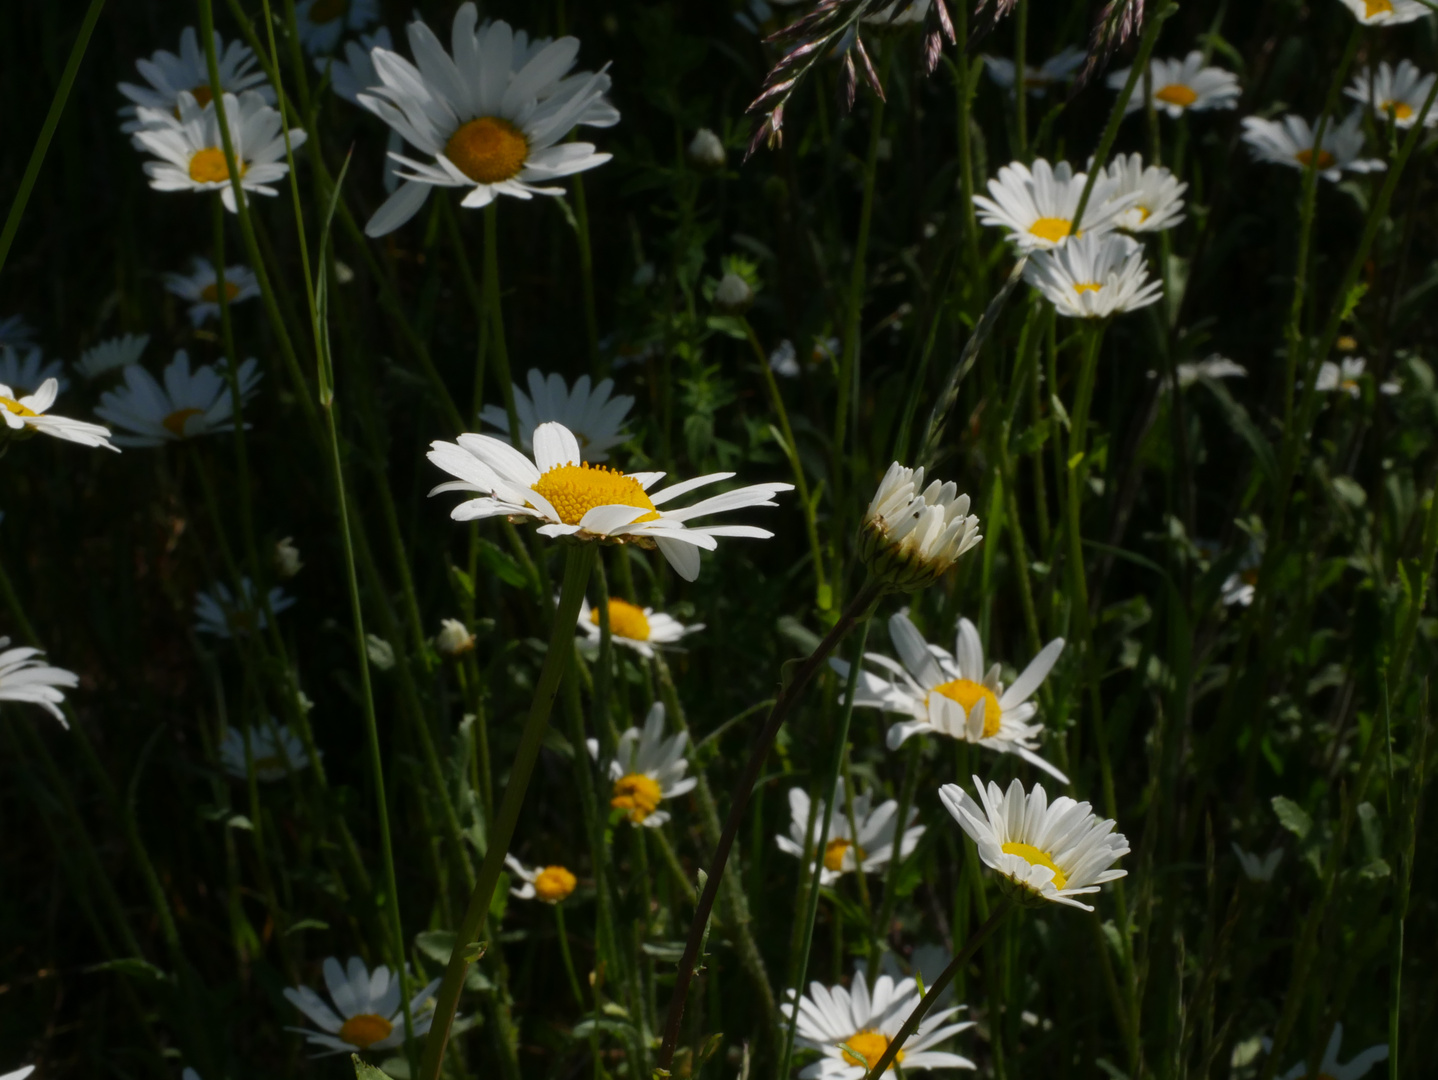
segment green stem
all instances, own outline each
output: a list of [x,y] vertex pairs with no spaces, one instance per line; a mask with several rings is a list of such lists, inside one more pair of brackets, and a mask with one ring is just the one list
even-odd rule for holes
[[572,993],[579,1008],[583,1009],[585,1004],[580,982],[577,976],[568,942],[568,938],[563,911],[563,902],[561,901],[552,905],[555,915],[557,936],[562,958]]
[[486,309],[495,364],[495,376],[499,382],[510,429],[510,441],[517,447],[522,446],[522,434],[520,430],[506,340],[499,286],[497,203],[492,202],[485,210],[484,251],[485,256],[483,282]]
[[587,198],[581,174],[576,174],[572,177],[576,234],[579,252],[582,294],[585,318],[586,340],[593,379],[597,382],[601,376],[598,343],[598,330],[593,272],[593,264]]

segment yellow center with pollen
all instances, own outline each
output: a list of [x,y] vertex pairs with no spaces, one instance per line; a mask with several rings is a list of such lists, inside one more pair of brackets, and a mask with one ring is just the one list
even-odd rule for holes
[[1004,853],[1018,856],[1024,859],[1031,865],[1048,867],[1053,873],[1053,883],[1056,889],[1061,890],[1065,888],[1066,882],[1066,875],[1054,862],[1049,854],[1031,845],[1015,842],[1008,842],[1001,845]]
[[496,117],[481,117],[462,124],[447,141],[444,154],[462,173],[477,183],[490,184],[510,180],[519,174],[529,155],[529,143],[522,131],[510,122]]
[[1089,282],[1082,282],[1080,283],[1075,283],[1073,287],[1076,293],[1081,294],[1088,292],[1099,292],[1103,287],[1101,283]]
[[[212,282],[202,288],[200,294],[202,299],[209,302],[217,302],[219,294],[217,282]],[[225,290],[227,299],[233,301],[239,294],[239,286],[232,281],[225,280]]]
[[[1029,226],[1028,230],[1031,234],[1051,243],[1057,243],[1069,235],[1072,224],[1071,219],[1054,217],[1040,217]],[[1077,236],[1082,235],[1080,231],[1073,234]]]
[[12,398],[0,396],[0,405],[14,414],[24,417],[33,417],[39,415],[34,411]]
[[1155,99],[1180,108],[1186,108],[1192,105],[1197,99],[1198,95],[1192,88],[1182,84],[1171,84],[1163,87],[1154,93]]
[[576,877],[565,866],[547,866],[538,873],[533,883],[538,898],[544,902],[554,904],[566,899],[574,890],[577,884]]
[[[215,183],[228,181],[230,176],[224,151],[220,148],[211,147],[197,151],[192,157],[189,164],[189,177],[197,183]],[[246,172],[246,165],[239,161],[240,174],[242,178]]]
[[[1331,152],[1324,150],[1319,150],[1317,157],[1318,168],[1321,170],[1330,168],[1334,163],[1335,159]],[[1305,167],[1309,166],[1313,159],[1313,151],[1309,149],[1304,149],[1299,151],[1294,155],[1296,160]]]
[[997,698],[993,691],[982,684],[968,679],[956,679],[934,688],[937,692],[962,706],[967,713],[976,707],[981,699],[984,703],[984,724],[982,738],[989,738],[999,732],[1002,712]]
[[1391,0],[1365,0],[1365,17],[1371,19],[1381,14],[1392,14],[1394,10]]
[[373,1045],[389,1037],[394,1028],[390,1021],[376,1014],[358,1014],[347,1019],[338,1033],[340,1039],[362,1049],[367,1049]]
[[[872,1070],[889,1046],[890,1039],[881,1033],[867,1030],[856,1033],[844,1041],[843,1058],[848,1064]],[[895,1055],[890,1067],[901,1063],[905,1055],[901,1049]]]
[[162,420],[162,426],[168,430],[177,438],[184,438],[186,421],[192,416],[200,414],[204,411],[198,408],[191,407],[173,411]]
[[[612,636],[638,641],[648,641],[650,636],[650,628],[648,620],[643,609],[618,598],[611,597],[608,601],[609,622]],[[600,625],[600,613],[597,607],[590,611],[590,622],[596,626]]]
[[1406,102],[1391,99],[1381,103],[1381,111],[1390,112],[1398,120],[1406,120],[1412,118],[1415,110]]
[[309,10],[306,16],[311,23],[317,25],[333,21],[342,17],[349,9],[349,0],[316,0]]
[[823,861],[824,866],[827,870],[837,873],[843,871],[845,856],[852,847],[857,862],[861,864],[866,857],[866,852],[860,847],[853,844],[849,839],[837,838],[829,841],[826,845]]
[[614,782],[611,808],[629,811],[627,817],[632,823],[640,824],[657,809],[662,797],[662,788],[656,780],[646,774],[627,774]]
[[563,524],[578,525],[589,510],[600,506],[621,505],[644,509],[649,512],[635,519],[639,522],[657,520],[659,515],[644,490],[636,480],[616,470],[584,463],[580,465],[568,464],[556,466],[543,474],[531,488],[550,502]]

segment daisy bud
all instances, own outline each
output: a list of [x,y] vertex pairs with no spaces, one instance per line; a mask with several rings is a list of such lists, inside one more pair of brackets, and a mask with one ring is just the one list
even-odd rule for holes
[[366,636],[366,649],[370,663],[381,671],[390,671],[394,666],[396,661],[393,646],[383,639],[369,632]]
[[951,567],[959,557],[981,541],[978,516],[969,514],[970,500],[967,494],[960,495],[954,483],[934,480],[923,489],[924,468],[908,469],[895,461],[884,476],[866,514],[859,536],[859,554],[872,573],[894,591],[912,591],[931,584]]
[[455,658],[473,649],[475,645],[475,638],[468,631],[462,622],[454,619],[444,619],[435,640],[436,649],[445,657]]
[[714,305],[723,312],[731,314],[739,314],[746,310],[754,300],[754,291],[745,279],[733,271],[727,271],[720,280],[715,290],[713,298]]
[[276,543],[273,554],[273,563],[275,571],[280,578],[286,580],[295,576],[304,565],[300,557],[300,553],[293,543],[292,537],[285,537]]
[[717,170],[723,168],[726,163],[726,152],[722,142],[714,132],[707,128],[700,128],[688,146],[687,152],[690,162],[698,168],[706,170]]

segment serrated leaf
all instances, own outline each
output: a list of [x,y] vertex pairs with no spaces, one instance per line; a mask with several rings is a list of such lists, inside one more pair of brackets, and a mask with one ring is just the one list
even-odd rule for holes
[[388,1075],[379,1068],[361,1060],[358,1054],[351,1054],[356,1080],[389,1080]]
[[1313,823],[1311,818],[1298,804],[1283,796],[1272,797],[1271,803],[1281,825],[1301,840],[1305,839],[1312,831]]

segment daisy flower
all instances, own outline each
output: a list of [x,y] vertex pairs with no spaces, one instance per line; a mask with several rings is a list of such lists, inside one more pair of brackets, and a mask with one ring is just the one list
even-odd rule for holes
[[[792,341],[786,338],[769,355],[769,366],[776,375],[787,378],[799,377],[803,370],[798,359],[798,354]],[[833,337],[813,339],[807,358],[811,367],[815,368],[835,358],[841,347],[839,340]]]
[[0,319],[0,346],[6,346],[19,349],[33,347],[35,343],[35,331],[22,316],[9,316]]
[[446,618],[442,620],[440,630],[435,639],[436,648],[443,656],[454,658],[472,650],[477,641],[460,620]]
[[0,346],[0,382],[22,392],[35,393],[49,378],[57,382],[57,392],[64,392],[70,385],[65,375],[63,362],[58,359],[45,363],[40,347],[31,348],[22,358],[18,349],[8,346]]
[[1251,606],[1255,595],[1262,555],[1260,545],[1251,542],[1248,548],[1241,558],[1233,573],[1229,574],[1220,587],[1220,601],[1225,606]]
[[[1253,160],[1284,165],[1297,169],[1307,169],[1313,157],[1315,131],[1303,117],[1291,114],[1277,121],[1252,116],[1243,118],[1243,140],[1248,144]],[[1365,173],[1385,170],[1386,164],[1380,160],[1359,158],[1364,139],[1361,129],[1361,112],[1355,111],[1337,125],[1329,124],[1325,131],[1322,145],[1318,149],[1317,167],[1321,175],[1332,183],[1340,180],[1343,172]]]
[[110,442],[110,431],[103,426],[69,418],[45,414],[58,395],[58,381],[52,378],[46,380],[33,395],[22,395],[8,385],[0,384],[0,416],[10,432],[27,431],[41,433],[92,448],[103,448],[118,451]]
[[[200,256],[194,256],[189,274],[170,272],[163,274],[162,279],[167,291],[189,302],[189,317],[193,325],[198,328],[211,318],[220,317],[219,291],[213,261]],[[243,265],[226,266],[224,273],[226,298],[231,305],[259,296],[260,292],[257,277],[251,269]]]
[[[546,422],[558,422],[577,437],[585,461],[599,462],[608,461],[608,451],[631,436],[626,427],[626,418],[636,399],[629,395],[611,396],[615,384],[608,378],[592,387],[589,375],[580,376],[571,390],[561,375],[551,373],[546,377],[536,369],[530,369],[527,378],[529,393],[525,393],[517,384],[513,385],[515,408],[520,424],[520,443],[523,449],[532,451],[535,427]],[[481,421],[509,435],[509,416],[502,405],[488,405],[480,412]]]
[[522,883],[519,887],[511,887],[510,894],[520,899],[537,899],[552,906],[560,903],[572,894],[577,884],[576,876],[564,866],[556,865],[528,868],[512,855],[506,855],[505,864]]
[[[828,809],[829,824],[820,883],[826,886],[834,884],[843,874],[862,869],[865,874],[879,872],[892,861],[895,836],[898,832],[897,801],[890,799],[872,808],[872,792],[859,792],[854,796],[852,829],[843,782],[842,778],[837,782],[834,806]],[[803,860],[812,858],[813,847],[822,831],[822,822],[826,809],[824,801],[819,801],[814,819],[814,834],[807,834],[811,807],[809,795],[804,789],[796,787],[789,791],[791,822],[788,836],[776,835],[776,844],[781,851]],[[924,826],[910,827],[918,816],[917,808],[911,808],[900,845],[900,859],[906,858],[916,847],[925,830]]]
[[1055,249],[1037,252],[1024,268],[1023,278],[1043,293],[1061,316],[1083,318],[1104,318],[1137,310],[1157,301],[1162,296],[1162,282],[1149,280],[1142,245],[1126,236],[1089,234]]
[[[1000,664],[987,667],[976,627],[967,619],[959,619],[954,654],[927,642],[903,611],[889,618],[889,635],[902,664],[880,654],[865,653],[865,659],[888,672],[888,678],[861,670],[854,705],[910,715],[889,728],[886,741],[892,751],[916,734],[941,734],[1003,753],[1013,753],[1068,784],[1066,776],[1035,753],[1044,726],[1030,722],[1037,712],[1037,705],[1029,700],[1046,679],[1064,648],[1064,639],[1057,638],[1047,644],[1006,690],[1002,681]],[[846,677],[850,667],[843,660],[830,660],[831,665]]]
[[[631,823],[653,828],[661,826],[671,818],[669,812],[658,808],[661,802],[685,794],[697,784],[696,778],[686,776],[688,734],[681,732],[667,739],[664,734],[666,712],[662,702],[651,705],[643,731],[631,726],[620,736],[614,760],[609,762],[606,769],[613,784],[610,805],[612,809],[623,810]],[[592,757],[598,757],[598,741],[591,739],[586,743]]]
[[333,91],[340,97],[354,105],[359,105],[359,94],[380,84],[371,56],[372,50],[377,47],[393,51],[393,40],[387,27],[379,27],[373,35],[360,35],[360,40],[345,42],[342,59],[334,57],[316,57],[313,62],[320,75],[329,74]]
[[[1417,67],[1406,59],[1399,62],[1396,71],[1386,62],[1380,62],[1376,70],[1371,69],[1355,75],[1353,82],[1345,91],[1348,96],[1371,107],[1378,120],[1386,121],[1391,117],[1397,127],[1405,129],[1414,125],[1434,84],[1435,75],[1421,73]],[[1438,124],[1438,108],[1433,108],[1425,119],[1425,128]]]
[[249,743],[249,754],[257,779],[263,782],[281,781],[291,772],[302,770],[310,764],[302,742],[288,725],[276,725],[272,719],[269,725],[243,730],[233,727],[228,728],[219,746],[220,763],[227,773],[240,780],[248,779],[245,743]]
[[1412,22],[1429,14],[1431,10],[1427,5],[1415,0],[1341,0],[1361,24],[1372,26],[1397,25]]
[[65,696],[61,688],[76,688],[80,681],[75,673],[45,664],[41,650],[29,647],[9,648],[10,640],[9,636],[0,636],[0,701],[13,701],[37,704],[53,715],[64,726],[69,727],[59,707]]
[[[1317,375],[1316,389],[1325,392],[1341,391],[1356,399],[1361,396],[1361,379],[1365,376],[1366,360],[1360,357],[1343,358],[1340,363],[1324,360]],[[1379,387],[1380,392],[1386,395],[1397,394],[1402,387],[1396,380],[1388,380]]]
[[[608,608],[611,636],[613,641],[633,649],[647,659],[653,659],[656,649],[675,644],[688,635],[704,629],[706,624],[683,625],[667,614],[655,612],[651,606],[642,608],[617,597],[609,597]],[[590,607],[586,599],[582,603],[577,623],[590,642],[598,644],[601,636],[599,609]]]
[[545,44],[532,54],[527,37],[520,39],[505,21],[478,28],[475,4],[466,2],[457,10],[452,27],[452,57],[422,20],[409,24],[409,39],[418,67],[388,49],[375,48],[370,55],[380,84],[359,95],[360,103],[381,117],[415,149],[434,158],[432,165],[395,155],[408,171],[400,173],[403,182],[365,227],[371,237],[385,236],[415,215],[434,186],[468,189],[461,204],[472,209],[487,205],[501,194],[528,200],[535,194],[560,195],[564,189],[548,185],[549,181],[594,168],[610,159],[589,143],[562,140],[576,125],[618,119],[603,97],[611,82],[605,72],[570,75],[580,43],[571,36]]
[[[142,107],[179,117],[180,94],[188,92],[201,107],[212,101],[212,91],[206,55],[199,43],[194,27],[187,27],[181,32],[179,56],[163,49],[135,62],[140,74],[149,85],[143,86],[121,82],[117,88],[133,103],[120,109],[120,116],[128,118],[121,129],[128,133],[138,131],[149,124],[138,113]],[[259,94],[264,101],[274,103],[275,96],[262,71],[255,70],[256,58],[248,47],[237,41],[226,46],[217,31],[214,40],[220,86],[224,93],[238,95],[248,91]]]
[[[1319,1067],[1320,1080],[1359,1080],[1372,1070],[1373,1065],[1388,1059],[1390,1047],[1386,1044],[1375,1045],[1363,1051],[1345,1064],[1339,1065],[1338,1056],[1342,1040],[1343,1027],[1341,1023],[1335,1025]],[[1306,1062],[1300,1062],[1281,1076],[1278,1080],[1302,1080],[1307,1074]],[[1265,1051],[1271,1050],[1271,1040],[1266,1038],[1261,1041]]]
[[582,462],[578,440],[564,425],[550,421],[535,428],[533,461],[501,439],[470,433],[460,435],[457,444],[435,441],[427,457],[438,467],[459,479],[438,485],[430,494],[452,491],[477,492],[484,497],[468,500],[451,510],[453,520],[466,521],[498,516],[539,519],[541,535],[657,546],[682,579],[696,580],[700,567],[698,548],[715,549],[718,536],[769,538],[770,531],[743,525],[689,527],[685,522],[695,517],[753,506],[774,506],[773,495],[793,488],[789,483],[770,483],[747,486],[714,496],[684,508],[659,509],[674,499],[699,487],[733,477],[734,473],[715,473],[680,482],[649,495],[649,490],[665,473],[655,472],[629,474]]
[[126,334],[105,340],[85,351],[74,366],[85,379],[92,380],[110,371],[137,363],[148,343],[150,334]]
[[[1239,82],[1233,73],[1219,67],[1207,66],[1200,50],[1189,51],[1183,60],[1158,58],[1151,60],[1149,70],[1154,107],[1174,119],[1187,112],[1234,108],[1241,93]],[[1126,115],[1147,107],[1143,95],[1144,82],[1141,76],[1126,106]],[[1132,67],[1112,72],[1106,80],[1109,87],[1121,91],[1132,71]]]
[[[95,413],[129,433],[115,438],[121,446],[148,447],[233,430],[233,400],[223,358],[217,366],[204,365],[191,372],[187,351],[179,349],[163,374],[163,386],[140,365],[126,367],[124,384],[103,394]],[[237,372],[242,402],[250,399],[261,376],[256,358],[246,359]]]
[[312,54],[332,51],[346,31],[358,32],[377,20],[380,14],[378,0],[299,0],[295,7],[296,28],[307,52]]
[[[1181,389],[1186,389],[1202,379],[1214,379],[1239,378],[1248,376],[1246,368],[1219,354],[1215,353],[1200,361],[1179,363],[1176,369],[1177,382]],[[1151,376],[1156,377],[1157,372],[1150,372]]]
[[[292,1027],[286,1029],[304,1034],[308,1044],[335,1052],[391,1049],[402,1045],[405,1037],[400,981],[382,964],[371,973],[359,957],[351,957],[345,970],[334,956],[323,962],[323,974],[334,1009],[310,987],[285,988],[284,997],[322,1030]],[[420,990],[409,1002],[415,1037],[427,1033],[432,1022],[432,1005],[426,1004],[440,985],[437,978]]]
[[[144,168],[153,189],[160,191],[217,191],[228,211],[238,212],[217,116],[213,103],[202,106],[188,90],[179,94],[179,116],[177,120],[168,113],[141,107],[139,116],[150,125],[134,133],[137,143],[160,160],[146,162]],[[233,151],[240,171],[241,189],[257,194],[275,196],[278,190],[271,185],[287,176],[286,149],[280,115],[259,92],[248,91],[238,97],[226,92],[224,102]],[[297,149],[308,137],[302,127],[289,130],[290,148]]]
[[[976,195],[972,199],[980,211],[980,222],[1009,230],[1009,239],[1023,252],[1054,247],[1065,242],[1069,235],[1087,177],[1085,173],[1074,173],[1066,161],[1054,167],[1041,158],[1034,161],[1032,168],[1017,160],[1001,168],[996,179],[989,181],[987,187],[992,198]],[[1115,182],[1105,173],[1095,182],[1078,235],[1105,233],[1117,227],[1119,217],[1137,198],[1117,196]]]
[[1282,858],[1284,853],[1282,848],[1274,849],[1265,858],[1242,850],[1236,842],[1231,845],[1245,875],[1250,881],[1266,883],[1271,881]]
[[894,461],[877,487],[860,529],[859,553],[870,571],[897,591],[910,591],[932,583],[981,541],[978,516],[969,514],[970,502],[968,494],[959,494],[954,483],[934,480],[924,488],[925,468],[910,469]]
[[1115,197],[1135,196],[1117,220],[1117,228],[1132,233],[1145,233],[1162,231],[1183,222],[1183,195],[1189,185],[1178,180],[1170,170],[1161,166],[1144,167],[1141,154],[1135,153],[1127,156],[1119,155],[1108,168],[1108,175],[1116,183]]
[[[1041,96],[1052,87],[1071,79],[1086,57],[1084,50],[1069,46],[1037,67],[1025,64],[1023,84],[1029,96]],[[1015,84],[1015,64],[1011,59],[984,55],[985,68],[991,80],[1013,96]]]
[[1006,793],[993,782],[986,789],[976,775],[972,779],[983,803],[981,807],[958,784],[943,785],[938,793],[946,808],[976,845],[983,862],[1038,898],[1088,910],[1094,909],[1073,897],[1099,892],[1099,886],[1127,875],[1125,870],[1112,869],[1113,862],[1130,851],[1126,837],[1114,831],[1115,821],[1096,818],[1088,802],[1078,803],[1065,795],[1049,803],[1041,783],[1027,794],[1018,778],[1012,781]]
[[[783,1011],[790,1018],[797,1007],[797,1045],[820,1052],[822,1056],[797,1074],[804,1080],[862,1080],[878,1061],[922,997],[915,978],[896,979],[881,973],[870,993],[865,966],[857,963],[850,987],[827,987],[816,981],[810,984],[809,994],[795,1000],[792,989]],[[901,1065],[904,1071],[944,1068],[977,1068],[973,1062],[955,1053],[934,1049],[941,1043],[974,1025],[972,1021],[948,1023],[964,1006],[951,1006],[931,1011],[894,1059],[892,1066]]]
[[[267,617],[257,599],[254,586],[250,578],[244,577],[242,581],[242,599],[238,602],[228,586],[218,581],[210,591],[197,592],[194,608],[196,631],[223,638],[246,634],[252,630],[264,630],[267,626]],[[294,605],[294,599],[286,596],[281,588],[277,586],[268,591],[268,609],[276,615]]]

